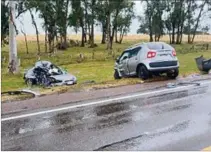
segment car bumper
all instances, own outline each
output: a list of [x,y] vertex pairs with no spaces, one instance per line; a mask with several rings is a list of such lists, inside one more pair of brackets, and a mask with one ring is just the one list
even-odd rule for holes
[[168,70],[175,69],[179,68],[179,62],[177,61],[163,61],[161,62],[150,62],[147,66],[148,70],[151,71],[164,71]]
[[164,61],[162,62],[155,62],[149,63],[149,66],[152,68],[157,68],[164,67],[168,67],[177,66],[178,62],[176,61]]

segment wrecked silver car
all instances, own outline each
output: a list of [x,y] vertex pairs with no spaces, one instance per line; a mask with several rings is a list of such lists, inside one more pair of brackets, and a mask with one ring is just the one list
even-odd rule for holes
[[29,69],[24,72],[24,79],[26,84],[29,85],[42,85],[46,86],[55,85],[72,85],[77,83],[77,78],[73,75],[69,73],[61,68],[48,61],[39,61],[35,63],[35,66]]

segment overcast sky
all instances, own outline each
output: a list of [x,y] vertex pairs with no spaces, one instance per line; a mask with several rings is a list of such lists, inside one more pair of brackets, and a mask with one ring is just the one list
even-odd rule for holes
[[[27,34],[35,34],[35,30],[32,24],[31,17],[29,13],[30,12],[26,12],[17,20],[16,21],[17,28],[20,29],[21,27],[24,27],[24,29]],[[135,1],[135,13],[136,15],[140,15],[143,14],[144,6],[140,4],[140,1]],[[140,23],[139,23],[138,19],[133,19],[130,30],[130,34],[136,34],[136,32],[138,28]],[[35,15],[36,23],[37,23],[40,34],[44,34],[44,31],[41,26],[42,26],[43,20],[38,17],[38,14]],[[101,29],[100,27],[96,27],[95,29],[95,33],[98,34],[98,33],[101,34]],[[211,23],[210,19],[206,20],[205,18],[205,20],[202,24],[204,25],[211,24]],[[68,30],[68,34],[75,33],[73,30],[69,29]],[[22,25],[19,20],[21,20],[24,26],[22,26]],[[210,32],[211,34],[211,30],[210,28]]]

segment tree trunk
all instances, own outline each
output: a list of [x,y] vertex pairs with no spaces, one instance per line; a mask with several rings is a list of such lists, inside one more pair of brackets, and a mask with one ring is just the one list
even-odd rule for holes
[[[26,34],[24,30],[24,29],[21,28],[21,31],[24,36],[25,40],[26,50],[27,55],[29,53],[28,48],[28,43]],[[22,22],[21,20],[22,27],[23,26],[24,26]]]
[[[58,39],[58,35],[56,33],[56,43],[58,44],[59,43]],[[62,42],[62,41],[61,40],[61,42]]]
[[[86,0],[84,0],[85,10],[85,29],[86,27],[85,32],[86,36],[85,37],[85,43],[89,42],[87,43],[90,44],[90,27],[88,17],[88,13],[87,8],[88,10],[88,5]],[[89,40],[87,40],[87,33],[89,37]]]
[[85,45],[85,36],[84,38],[85,32],[83,19],[81,16],[79,19],[82,32],[81,39],[81,47],[84,47]]
[[13,74],[17,72],[18,72],[17,51],[16,37],[15,24],[15,2],[11,1],[9,1],[9,8],[10,12],[9,17],[10,15],[9,20],[9,64],[8,68],[9,72]]
[[175,24],[173,22],[172,25],[173,23],[172,28],[172,44],[175,44]]
[[156,39],[157,37],[155,33],[154,38],[155,42],[158,40]]
[[[152,24],[152,18],[153,14],[149,11],[147,11],[148,20],[149,24],[149,34],[150,38],[149,41],[152,42],[153,42],[153,37]],[[148,1],[146,1],[147,3],[147,7],[151,6],[150,5]]]
[[67,46],[67,28],[68,24],[67,26],[68,12],[69,4],[70,0],[67,0],[66,2],[65,15],[65,23],[64,28],[65,26],[64,30],[64,34],[63,39],[64,37],[64,44],[66,48]]
[[110,37],[110,42],[111,40],[110,44],[111,43],[110,47],[112,47],[109,49],[112,49],[113,41],[115,34],[117,31],[117,18],[119,13],[119,9],[117,7],[116,13],[114,19],[114,24],[112,30],[112,35]]
[[169,43],[171,44],[172,43],[171,38],[171,34],[170,30],[168,30],[169,38]]
[[101,44],[105,44],[106,42],[106,25],[108,24],[102,23],[102,37]]
[[180,45],[182,42],[183,34],[181,32],[179,43]]
[[152,25],[151,16],[149,16],[148,20],[149,18],[149,30],[150,34],[149,32],[150,38],[150,40],[148,41],[153,42],[153,38]]
[[49,37],[48,36],[48,41],[49,45],[48,43],[49,47],[49,53],[51,53],[52,49],[52,43]]
[[177,25],[177,31],[176,44],[180,44],[181,31],[182,29],[181,28],[181,24],[183,24],[183,20],[184,14],[182,14],[182,11],[183,3],[185,1],[181,0],[180,0],[180,2],[181,3],[177,4],[178,6],[180,4],[179,9],[179,13]]
[[194,41],[194,40],[198,26],[201,16],[203,10],[205,5],[207,2],[207,0],[205,0],[201,7],[198,17],[197,16],[197,21],[194,29],[193,36],[191,42],[192,44]]
[[116,29],[115,36],[115,43],[119,43],[118,40],[118,33]]
[[111,36],[110,37],[111,44],[111,48],[112,50],[113,38],[114,40],[115,27],[113,27]]
[[88,44],[91,44],[91,34],[89,34]]
[[191,29],[190,23],[190,19],[188,19],[188,42],[190,45],[191,41],[191,30],[190,27]]
[[47,36],[48,36],[47,29],[45,29],[45,53],[47,53],[47,41],[48,43]]
[[124,32],[121,32],[120,34],[120,38],[119,43],[121,44],[123,40],[124,34]]
[[180,28],[181,28],[180,31],[180,37],[179,44],[181,44],[182,43],[183,33],[184,20],[183,18],[183,21]]
[[180,25],[178,23],[177,33],[176,44],[179,44],[180,38]]
[[114,37],[110,36],[110,50],[114,49],[113,48],[113,38]]
[[106,38],[106,32],[104,30],[102,33],[102,37],[101,44],[105,44]]
[[49,49],[49,53],[53,53],[54,51],[54,37],[53,33],[48,33],[48,37]]
[[84,38],[84,43],[87,43],[87,37],[86,30],[84,30],[84,36],[83,34]]
[[82,25],[81,29],[82,27],[82,36],[81,43],[81,47],[84,47],[85,45],[85,39],[84,34],[85,36],[84,27]]
[[190,32],[190,27],[191,29],[190,24],[190,20],[191,10],[191,6],[192,2],[190,1],[189,0],[187,11],[187,17],[188,15],[187,20],[188,26],[186,27],[188,27],[187,31],[188,37],[188,43],[191,43]]
[[148,41],[153,42],[153,35],[151,29],[150,32],[150,40]]
[[95,4],[95,0],[92,0],[92,5],[91,3],[92,7],[92,11],[91,9],[92,14],[92,18],[91,29],[91,48],[95,47],[94,46],[94,15],[95,11],[94,13],[94,8],[93,8]]
[[32,19],[32,23],[34,26],[36,31],[37,45],[38,49],[37,47],[38,51],[38,56],[40,53],[40,47],[39,38],[39,34],[36,22],[35,21],[34,15],[33,14],[30,8],[29,11]]
[[92,49],[94,46],[94,23],[92,23],[91,28],[91,36],[90,39],[91,37],[90,42],[91,43],[90,46]]
[[[108,10],[107,15],[107,50],[111,50],[111,45],[112,41],[111,43],[111,37],[110,24],[110,10]],[[108,2],[109,4],[109,1]],[[108,6],[109,6],[109,5],[108,4]]]
[[54,40],[53,38],[52,43],[52,51],[50,52],[54,53],[54,45],[55,47],[54,43],[55,45]]
[[26,48],[26,53],[29,54],[28,47],[28,43],[26,33],[21,29],[22,34],[24,35]]
[[158,41],[159,42],[161,36],[159,34],[157,42]]

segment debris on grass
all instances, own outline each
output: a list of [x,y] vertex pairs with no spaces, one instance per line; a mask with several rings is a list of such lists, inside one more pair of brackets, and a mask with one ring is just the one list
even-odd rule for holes
[[211,70],[211,58],[209,59],[204,58],[202,54],[200,57],[195,58],[196,63],[199,70],[204,72],[209,73],[209,70]]

